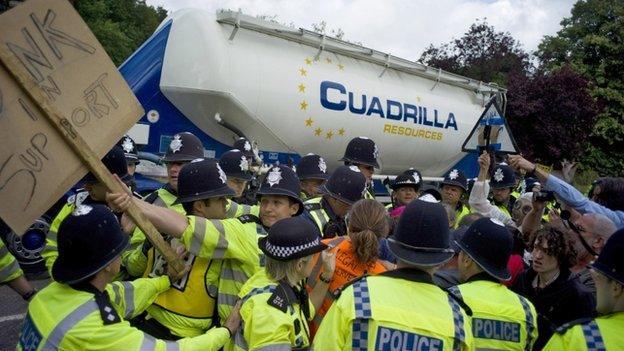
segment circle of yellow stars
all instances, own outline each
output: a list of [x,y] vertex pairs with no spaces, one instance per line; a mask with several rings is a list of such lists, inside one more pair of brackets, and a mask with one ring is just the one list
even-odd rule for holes
[[[336,130],[331,129],[324,130],[317,125],[314,125],[315,121],[311,116],[304,120],[306,128],[311,128],[313,132],[314,136],[324,138],[328,140],[335,136],[345,136],[346,130],[342,127]],[[308,56],[304,60],[304,65],[298,69],[298,74],[303,81],[307,76],[309,67],[316,61]],[[335,64],[331,58],[327,57],[323,59],[319,57],[318,62],[330,65],[335,65],[339,71],[344,71],[345,67],[343,64],[339,63]],[[305,113],[309,105],[305,99],[305,98],[299,102],[299,109]],[[297,87],[298,93],[306,94],[306,85],[302,81]]]

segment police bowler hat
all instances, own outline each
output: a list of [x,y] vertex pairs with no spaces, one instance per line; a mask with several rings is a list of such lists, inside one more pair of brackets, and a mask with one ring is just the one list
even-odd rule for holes
[[495,167],[490,180],[490,185],[492,189],[499,189],[515,187],[515,183],[516,179],[514,170],[509,166],[504,164],[500,164]]
[[178,178],[178,196],[174,204],[177,204],[224,196],[235,196],[235,191],[226,185],[227,177],[215,159],[202,159],[200,158],[192,161],[181,168]]
[[298,215],[304,211],[303,201],[300,199],[299,195],[301,191],[299,180],[295,172],[289,167],[281,165],[271,167],[269,171],[256,194],[261,195],[277,195],[288,196],[299,204],[299,211],[295,214]]
[[138,152],[135,141],[128,135],[126,135],[116,144],[123,149],[126,160],[128,164],[134,164],[139,163]]
[[203,145],[199,138],[188,132],[174,134],[163,160],[163,162],[169,163],[178,162],[180,163],[189,162],[198,158],[204,157],[204,150]]
[[223,154],[219,160],[219,164],[228,177],[233,178],[240,179],[246,181],[250,181],[253,176],[250,169],[251,160],[246,157],[241,151],[237,149],[233,149],[228,151]]
[[513,237],[502,222],[492,218],[480,218],[470,225],[465,233],[456,243],[462,251],[463,251],[483,269],[489,274],[497,279],[504,281],[508,281],[511,277],[507,264],[513,248]]
[[449,224],[446,211],[442,205],[438,203],[434,203],[416,199],[407,205],[395,229],[394,235],[388,239],[389,247],[390,251],[398,258],[402,261],[415,265],[428,266],[433,266],[441,264],[447,261],[453,257],[454,252],[449,245]]
[[357,166],[341,166],[335,170],[324,185],[319,188],[320,192],[335,198],[348,204],[351,205],[364,197],[364,194],[366,190],[366,179]]
[[237,149],[241,151],[248,158],[250,162],[253,162],[255,158],[252,145],[250,141],[248,139],[241,137],[236,140],[233,145],[233,149]]
[[441,183],[441,185],[450,185],[457,186],[461,188],[465,191],[467,191],[468,182],[466,177],[463,171],[456,169],[452,169],[444,176],[444,180]]
[[327,171],[327,166],[324,160],[321,156],[314,154],[310,153],[301,158],[296,168],[297,175],[300,180],[313,179],[317,179],[324,180],[328,179],[329,175]]
[[624,229],[620,229],[610,236],[606,242],[597,259],[589,266],[599,272],[623,285],[624,285],[624,261],[622,258],[624,255]]
[[420,173],[416,170],[410,170],[398,175],[391,184],[391,189],[396,190],[402,187],[411,187],[418,191],[421,185],[421,177]]
[[66,218],[62,222],[58,230],[58,257],[52,268],[52,276],[55,281],[67,284],[74,284],[92,276],[107,266],[121,254],[127,246],[129,241],[129,236],[122,231],[117,219],[107,206],[97,204],[80,205]]
[[346,148],[344,156],[338,161],[344,161],[351,164],[361,164],[371,166],[376,168],[380,168],[378,161],[379,153],[378,148],[374,141],[366,137],[356,137],[349,142]]
[[[128,173],[127,166],[127,162],[122,147],[115,145],[104,157],[101,161],[111,174],[115,174],[125,182],[129,181],[133,177]],[[82,179],[83,182],[90,183],[95,183],[99,182],[93,173],[89,172]]]
[[326,249],[327,245],[321,242],[321,238],[318,234],[318,229],[311,221],[300,216],[283,219],[278,221],[269,229],[268,235],[259,240],[259,246],[263,253],[273,259],[280,261],[288,261],[312,255]]

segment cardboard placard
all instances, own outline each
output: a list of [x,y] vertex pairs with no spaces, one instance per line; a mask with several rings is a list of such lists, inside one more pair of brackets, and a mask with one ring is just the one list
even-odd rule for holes
[[[144,113],[140,104],[98,41],[68,1],[29,0],[0,16],[0,46],[18,60],[20,73],[43,92],[49,105],[62,116],[61,125],[69,137],[81,136],[98,158],[102,157]],[[21,86],[4,67],[0,65],[0,178],[0,216],[16,233],[21,234],[74,184],[87,173],[87,168],[45,116],[37,103],[28,96]]]

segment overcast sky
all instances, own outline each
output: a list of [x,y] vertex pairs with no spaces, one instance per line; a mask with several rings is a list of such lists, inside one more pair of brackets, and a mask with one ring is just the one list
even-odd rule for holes
[[438,45],[462,36],[476,19],[486,17],[488,22],[495,27],[497,31],[509,31],[523,46],[526,51],[535,51],[543,35],[554,35],[560,28],[560,21],[565,17],[569,17],[574,0],[366,0],[334,0],[312,1],[284,0],[147,0],[148,5],[162,6],[171,11],[189,7],[208,9],[214,11],[221,8],[239,10],[248,15],[276,15],[279,22],[312,30],[312,23],[318,23],[323,20],[327,22],[328,34],[330,29],[341,28],[345,33],[345,39],[410,60],[416,60],[429,44]]

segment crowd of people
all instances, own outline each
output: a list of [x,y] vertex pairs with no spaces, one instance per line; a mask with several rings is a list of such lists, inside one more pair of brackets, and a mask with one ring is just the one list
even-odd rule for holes
[[[370,350],[624,350],[624,217],[624,178],[599,178],[587,195],[517,154],[497,164],[494,155],[485,151],[478,157],[479,175],[473,182],[460,169],[451,169],[437,187],[424,182],[420,171],[410,168],[386,183],[391,193],[391,203],[384,205],[375,199],[371,179],[379,165],[377,144],[366,136],[350,140],[339,167],[330,172],[321,155],[305,154],[296,166],[263,165],[250,141],[242,138],[218,160],[204,157],[203,144],[193,133],[176,133],[163,159],[167,172],[167,184],[144,198],[134,192],[133,174],[138,161],[135,143],[126,136],[101,161],[128,191],[112,193],[90,173],[82,181],[84,190],[69,198],[52,223],[43,256],[53,282],[38,292],[29,285],[5,246],[0,247],[0,282],[6,282],[30,302],[17,345],[17,350],[168,350]],[[185,267],[179,272],[149,240],[127,212],[134,207],[152,223]]]

